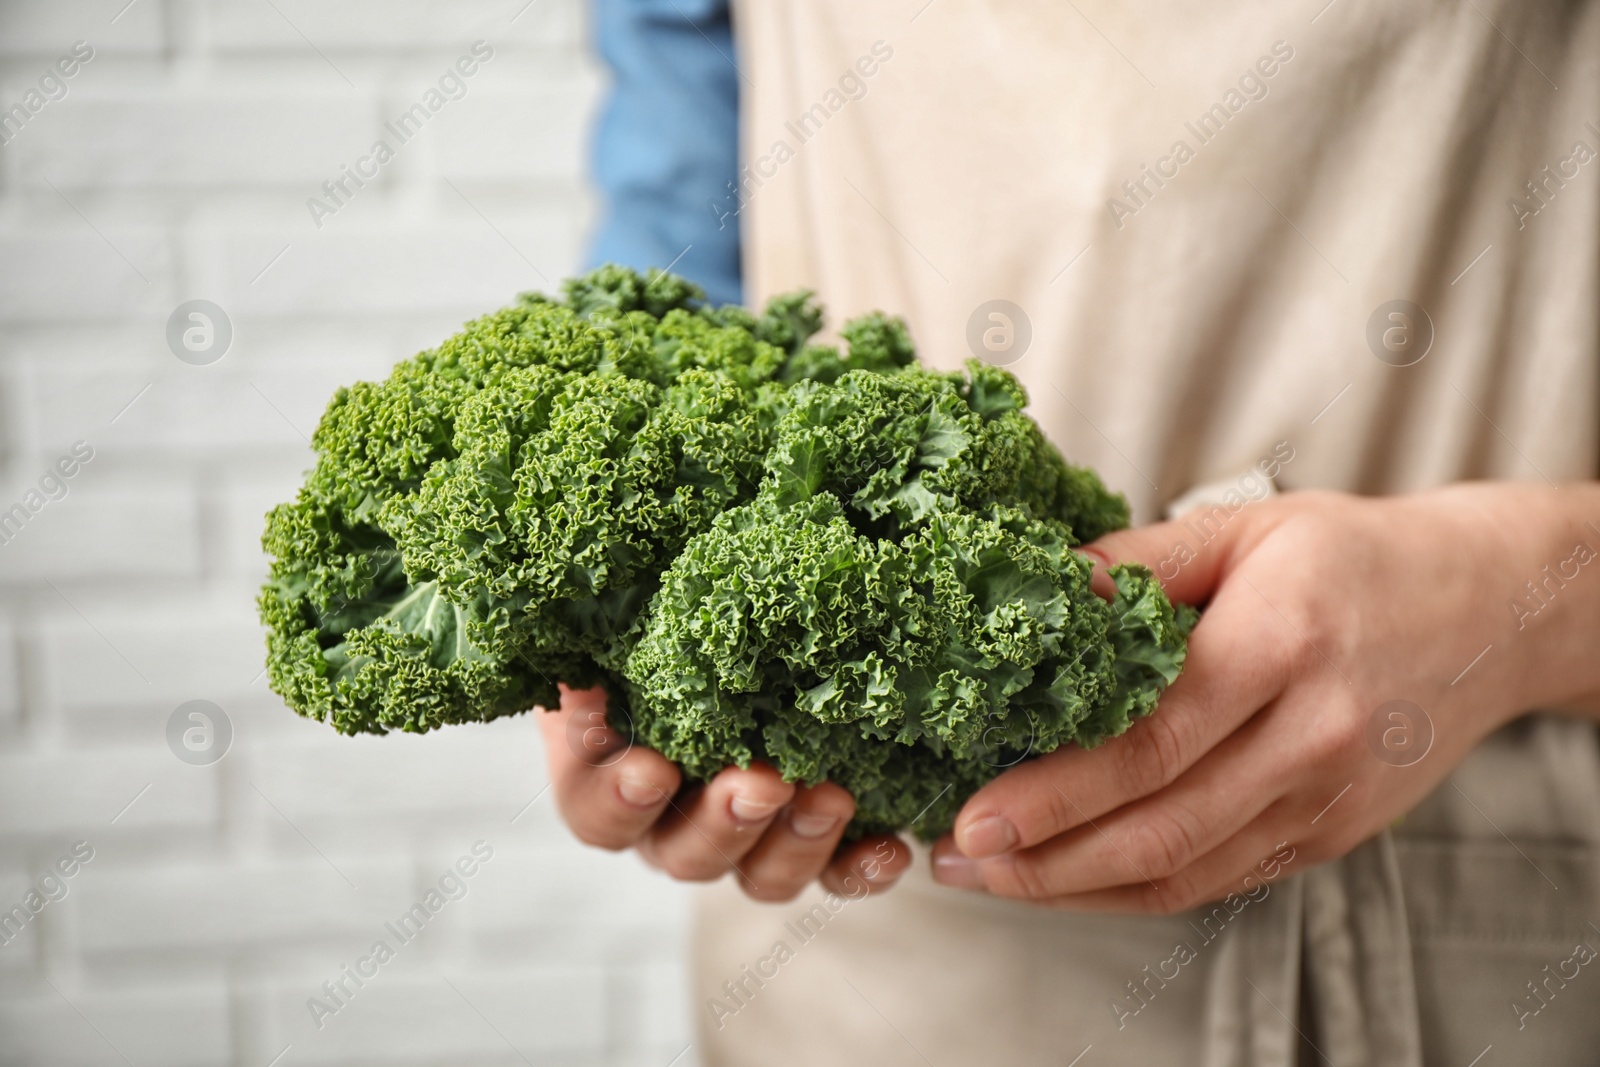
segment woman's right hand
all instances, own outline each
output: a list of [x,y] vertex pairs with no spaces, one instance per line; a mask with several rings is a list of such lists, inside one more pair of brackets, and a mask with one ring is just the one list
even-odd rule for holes
[[854,801],[845,789],[826,781],[812,788],[784,782],[775,770],[763,764],[726,768],[709,782],[682,789],[679,768],[656,751],[629,744],[607,725],[605,689],[573,690],[562,685],[560,710],[536,711],[543,734],[548,773],[562,816],[580,841],[613,851],[634,847],[648,864],[682,881],[712,881],[733,869],[745,893],[760,902],[790,901],[815,879],[834,892],[854,897],[888,888],[909,868],[910,847],[892,835],[869,836],[839,849],[841,837],[854,812]]

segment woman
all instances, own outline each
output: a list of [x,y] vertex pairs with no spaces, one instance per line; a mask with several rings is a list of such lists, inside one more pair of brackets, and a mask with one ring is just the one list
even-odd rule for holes
[[[726,293],[737,221],[746,298],[814,287],[836,322],[874,307],[905,314],[927,363],[952,368],[974,355],[1007,363],[1029,388],[1033,414],[1070,459],[1096,467],[1149,524],[1085,547],[1094,557],[1150,564],[1176,599],[1208,605],[1183,674],[1152,717],[1096,751],[1061,751],[1010,770],[966,804],[953,835],[915,865],[907,845],[872,840],[833,854],[851,803],[837,788],[793,789],[759,766],[674,798],[677,770],[643,749],[607,767],[585,766],[561,743],[546,745],[563,812],[584,841],[639,851],[677,878],[709,879],[698,935],[695,990],[706,1063],[1427,1064],[1593,1062],[1600,945],[1600,659],[1589,652],[1600,626],[1600,379],[1600,4],[1503,1],[1196,5],[915,0],[894,5],[778,0],[736,6],[736,54],[720,6],[602,3],[601,43],[619,69],[599,157],[613,207],[596,252],[655,263],[715,252],[700,274]],[[697,125],[698,138],[638,132],[631,143],[682,209],[647,211],[634,248],[615,251],[645,181],[615,181],[630,108],[642,98]],[[733,191],[692,177],[718,171],[736,91],[742,148]],[[549,738],[604,697],[589,692],[544,719]],[[818,876],[836,892],[809,926],[817,893],[775,908]]]

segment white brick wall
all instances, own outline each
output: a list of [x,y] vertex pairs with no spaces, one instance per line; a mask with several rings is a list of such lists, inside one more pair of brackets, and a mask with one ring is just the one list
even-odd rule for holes
[[[96,54],[0,153],[0,511],[19,501],[79,439],[96,455],[0,552],[0,908],[9,909],[80,839],[96,853],[0,954],[0,1065],[241,1065],[484,1064],[666,1065],[690,1040],[682,970],[684,893],[628,858],[581,849],[565,833],[547,797],[522,810],[544,784],[536,724],[525,718],[417,737],[347,739],[291,715],[266,688],[253,597],[265,565],[258,544],[264,510],[290,494],[310,459],[305,439],[335,385],[374,375],[526,288],[542,288],[575,270],[593,202],[581,176],[584,137],[599,85],[581,0],[142,0],[0,0],[0,110],[7,109],[80,39]],[[317,227],[304,205],[479,37],[496,54],[348,205]],[[495,849],[467,889],[319,1029],[305,1002],[358,957],[479,838]],[[173,358],[163,339],[167,315],[187,298],[212,299],[231,315],[235,340],[220,363],[196,368]],[[176,705],[195,698],[220,704],[233,724],[229,754],[209,767],[180,763],[164,741]]]

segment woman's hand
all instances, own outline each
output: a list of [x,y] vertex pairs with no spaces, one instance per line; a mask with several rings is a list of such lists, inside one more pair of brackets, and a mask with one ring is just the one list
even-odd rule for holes
[[[1069,908],[1171,914],[1343,855],[1415,806],[1488,734],[1530,707],[1580,703],[1600,686],[1591,649],[1600,617],[1600,534],[1584,521],[1600,518],[1600,494],[1593,485],[1555,490],[1483,483],[1409,496],[1369,499],[1330,493],[1298,493],[1242,506],[1198,511],[1174,522],[1109,535],[1084,551],[1107,560],[1151,565],[1176,601],[1209,604],[1192,638],[1187,664],[1152,716],[1096,750],[1063,749],[1010,770],[968,800],[953,832],[935,848],[935,877],[946,884]],[[1547,572],[1559,578],[1538,601],[1523,584],[1544,582]],[[1520,594],[1527,612],[1508,603]]]
[[548,772],[560,810],[576,836],[588,844],[614,850],[632,847],[651,865],[680,880],[710,881],[734,869],[745,893],[760,901],[788,901],[819,877],[830,890],[854,897],[890,887],[910,865],[909,847],[892,837],[869,837],[839,850],[840,839],[855,810],[853,800],[843,788],[826,782],[811,788],[784,782],[770,766],[728,767],[709,782],[682,790],[679,769],[656,751],[628,745],[606,722],[606,694],[603,688],[580,691],[563,688],[560,710],[537,713],[543,733]]

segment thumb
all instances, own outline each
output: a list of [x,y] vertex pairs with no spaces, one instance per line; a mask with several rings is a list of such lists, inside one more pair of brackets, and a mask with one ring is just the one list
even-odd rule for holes
[[1077,550],[1097,561],[1094,582],[1095,591],[1108,598],[1116,592],[1105,567],[1119,563],[1137,563],[1148,567],[1158,578],[1171,601],[1198,605],[1208,599],[1229,567],[1244,523],[1229,522],[1235,516],[1225,507],[1200,506],[1175,520],[1111,532]]

